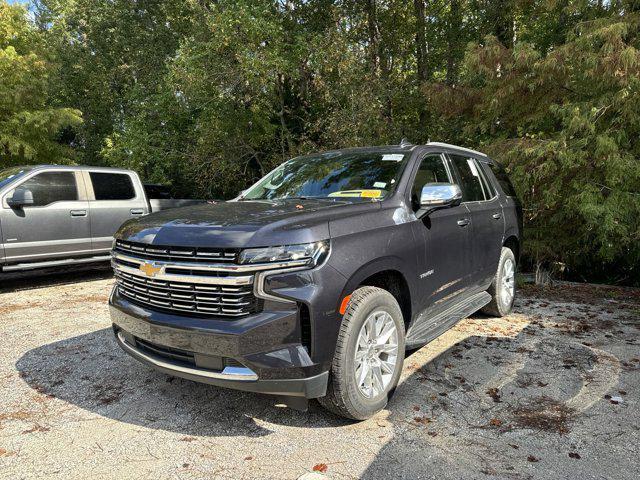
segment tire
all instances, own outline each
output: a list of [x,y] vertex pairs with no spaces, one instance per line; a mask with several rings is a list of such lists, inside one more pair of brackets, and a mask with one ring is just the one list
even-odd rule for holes
[[[514,254],[511,249],[504,247],[502,249],[497,271],[491,284],[487,291],[491,296],[491,302],[484,307],[481,311],[492,316],[501,317],[508,315],[512,309],[515,297],[515,283],[516,263]],[[512,291],[509,296],[507,290]]]
[[[404,321],[400,307],[395,298],[388,291],[375,287],[366,286],[357,289],[352,295],[343,318],[336,345],[326,396],[318,399],[321,405],[337,415],[354,420],[364,420],[374,415],[385,407],[399,380],[404,359],[405,341]],[[369,332],[375,332],[373,338],[381,342],[386,336],[390,335],[384,346],[374,342],[367,342]],[[356,378],[356,372],[364,380],[361,384]],[[379,326],[380,330],[370,328],[373,324]],[[397,347],[394,354],[393,348],[394,340]],[[356,361],[356,353],[361,360]],[[364,374],[371,371],[371,376]]]

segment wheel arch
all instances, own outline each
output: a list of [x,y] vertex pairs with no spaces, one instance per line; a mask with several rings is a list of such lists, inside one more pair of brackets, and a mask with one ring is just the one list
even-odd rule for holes
[[503,246],[512,250],[517,264],[519,263],[520,257],[520,242],[518,238],[514,235],[509,235],[503,243]]
[[399,304],[403,314],[405,327],[408,327],[415,309],[412,302],[416,297],[413,293],[406,274],[403,270],[400,259],[389,258],[373,262],[362,267],[351,276],[346,284],[341,296],[339,302],[358,288],[362,286],[373,286],[381,288],[388,291],[395,297]]

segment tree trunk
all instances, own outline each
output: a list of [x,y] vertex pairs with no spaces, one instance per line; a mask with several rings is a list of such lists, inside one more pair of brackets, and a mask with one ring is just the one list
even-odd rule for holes
[[459,0],[451,0],[448,18],[447,47],[447,64],[446,83],[451,86],[456,82],[458,74],[458,65],[461,48],[460,42],[464,42],[461,37],[462,29],[462,18]]
[[425,0],[414,0],[414,11],[416,19],[416,33],[415,37],[416,45],[416,56],[418,81],[422,84],[428,80],[427,57],[426,32]]
[[367,21],[367,25],[369,40],[369,53],[372,72],[376,76],[379,71],[380,60],[379,55],[379,34],[377,22],[376,0],[365,0],[365,10]]

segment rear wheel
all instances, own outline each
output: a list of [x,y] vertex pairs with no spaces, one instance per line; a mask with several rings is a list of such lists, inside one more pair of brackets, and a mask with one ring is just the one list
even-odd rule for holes
[[375,287],[360,287],[353,293],[343,319],[337,342],[326,396],[318,400],[328,410],[344,417],[357,420],[363,420],[370,417],[385,407],[391,394],[397,385],[401,373],[404,356],[404,323],[401,310],[395,298],[388,291]]
[[516,264],[515,257],[511,249],[503,247],[501,253],[499,264],[496,274],[488,291],[492,298],[490,303],[482,309],[483,312],[494,316],[502,317],[509,314],[512,309],[515,297],[515,282]]

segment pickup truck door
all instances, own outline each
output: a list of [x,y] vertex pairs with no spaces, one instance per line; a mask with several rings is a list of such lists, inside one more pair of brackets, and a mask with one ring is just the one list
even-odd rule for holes
[[[459,205],[434,211],[413,221],[414,234],[418,242],[422,243],[424,250],[424,259],[417,259],[421,265],[418,281],[420,295],[420,309],[424,314],[428,310],[442,307],[468,288],[471,260],[470,218],[468,209],[463,205]],[[419,199],[422,188],[427,183],[440,182],[455,183],[448,163],[441,153],[428,153],[421,159],[412,188],[411,201],[414,211],[419,214]]]
[[37,262],[60,258],[86,255],[91,253],[91,241],[89,219],[89,205],[86,199],[86,194],[81,175],[71,170],[53,170],[37,171],[14,186],[30,190],[33,195],[34,204],[12,209],[7,202],[13,195],[15,188],[5,193],[1,199],[0,220],[2,224],[2,240],[5,252],[5,263]]
[[95,252],[103,252],[111,249],[114,234],[123,223],[129,219],[142,216],[150,212],[145,195],[138,177],[132,172],[125,172],[101,171],[96,169],[84,172],[88,193],[91,216],[91,228],[92,247]]

